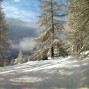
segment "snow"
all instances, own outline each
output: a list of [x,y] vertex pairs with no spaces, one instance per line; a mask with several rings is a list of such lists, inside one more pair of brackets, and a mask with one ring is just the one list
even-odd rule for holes
[[61,58],[55,58],[51,60],[39,61],[30,61],[26,63],[22,64],[18,64],[13,66],[11,66],[0,68],[0,89],[62,89],[60,88],[65,89],[81,89],[82,87],[88,89],[89,89],[89,61],[87,57],[87,60],[78,60],[77,58],[70,56],[65,58],[59,57]]

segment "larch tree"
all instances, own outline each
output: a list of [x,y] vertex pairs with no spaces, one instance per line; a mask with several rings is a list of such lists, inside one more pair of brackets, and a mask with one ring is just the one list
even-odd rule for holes
[[8,45],[7,38],[7,29],[4,18],[4,12],[3,14],[1,4],[3,0],[0,0],[0,66],[3,66],[4,63],[7,58],[6,54],[7,54]]
[[53,46],[54,44],[59,46],[60,45],[61,47],[61,41],[59,40],[59,36],[60,32],[63,28],[63,21],[59,18],[64,15],[59,13],[60,11],[61,9],[62,11],[62,7],[61,3],[56,0],[40,0],[41,5],[40,7],[42,11],[42,13],[39,17],[39,22],[41,30],[41,35],[37,38],[35,39],[36,43],[36,44],[35,48],[37,52],[35,52],[34,56],[36,60],[37,58],[40,59],[38,58],[45,60],[43,59],[47,59],[47,54],[50,49],[50,56],[53,57],[54,57],[54,48]]
[[68,34],[70,45],[71,49],[70,47],[71,51],[70,52],[74,54],[76,54],[81,55],[79,54],[83,51],[89,50],[89,40],[88,42],[89,38],[89,34],[88,36],[89,32],[89,0],[69,0],[70,3],[69,4],[68,20],[68,24],[67,22],[68,28]]

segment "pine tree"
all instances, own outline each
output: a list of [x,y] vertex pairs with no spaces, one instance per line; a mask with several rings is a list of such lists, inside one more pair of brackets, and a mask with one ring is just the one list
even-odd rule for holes
[[89,15],[88,17],[89,13],[89,0],[70,0],[69,8],[68,21],[68,31],[69,35],[68,33],[69,39],[69,41],[71,44],[72,45],[71,48],[73,54],[78,54],[78,55],[83,51],[89,50],[89,41],[88,43],[89,38],[88,33],[89,35],[89,25],[88,27],[89,23]]
[[13,57],[10,62],[10,65],[14,65],[15,59]]
[[[47,59],[47,54],[50,48],[51,53],[51,57],[54,57],[54,49],[53,45],[55,42],[55,40],[60,40],[58,39],[60,38],[56,35],[59,35],[60,32],[63,28],[63,21],[60,20],[60,17],[63,16],[59,14],[59,12],[62,8],[60,3],[58,1],[54,0],[40,0],[41,4],[41,5],[40,7],[43,12],[39,17],[40,21],[39,19],[39,23],[41,28],[41,35],[37,38],[35,39],[36,43],[36,47],[35,48],[37,52],[35,52],[34,56],[30,58],[35,59],[36,59],[38,58],[39,60],[42,59],[44,60]],[[60,43],[58,41],[56,42]],[[34,57],[36,58],[33,58]]]
[[0,0],[0,66],[3,66],[3,64],[7,58],[6,55],[8,47],[7,36],[7,30],[6,25],[4,19],[4,12],[3,14],[1,4],[3,0]]
[[18,63],[22,63],[23,59],[23,54],[21,50],[20,50],[18,56],[17,60],[18,58]]

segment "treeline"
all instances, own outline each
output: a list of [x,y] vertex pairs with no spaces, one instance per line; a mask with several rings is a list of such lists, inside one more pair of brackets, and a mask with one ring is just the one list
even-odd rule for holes
[[[89,55],[89,51],[88,53],[89,47],[89,12],[89,0],[68,0],[67,3],[63,2],[62,4],[61,0],[39,0],[40,4],[41,2],[40,6],[39,6],[42,12],[42,13],[39,17],[39,21],[38,23],[40,27],[40,31],[39,36],[35,39],[34,40],[36,43],[34,48],[33,49],[33,53],[30,57],[29,60],[48,60],[48,57],[52,58],[56,57],[60,57],[61,56],[65,57],[69,55],[72,55],[80,58],[83,59]],[[4,14],[2,13],[2,9],[0,6],[0,62],[0,66],[5,59],[6,61],[6,56],[5,56],[7,48],[8,48],[8,44],[6,39],[7,37],[6,35],[7,31],[6,26],[4,22]],[[0,5],[2,1],[3,0],[0,0]]]

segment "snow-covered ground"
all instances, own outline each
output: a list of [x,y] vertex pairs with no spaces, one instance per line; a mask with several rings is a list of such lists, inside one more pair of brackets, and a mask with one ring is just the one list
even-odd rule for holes
[[76,59],[76,58],[70,56],[66,58],[58,58],[50,60],[42,61],[33,61],[22,64],[14,65],[15,66],[10,66],[2,68],[0,68],[0,89],[89,89],[89,60],[87,60],[81,61]]

